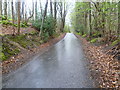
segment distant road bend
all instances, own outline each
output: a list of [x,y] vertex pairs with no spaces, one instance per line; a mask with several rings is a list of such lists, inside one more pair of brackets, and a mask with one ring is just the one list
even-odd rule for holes
[[84,56],[83,49],[82,51],[82,46],[80,41],[75,35],[71,33],[67,33],[65,37],[63,39],[53,46],[47,51],[44,54],[35,56],[33,60],[29,62],[25,65],[19,69],[12,73],[11,73],[7,76],[3,77],[3,88],[92,88],[93,86],[93,80],[92,80],[88,77],[90,77],[89,71],[87,68],[87,64],[88,64]]

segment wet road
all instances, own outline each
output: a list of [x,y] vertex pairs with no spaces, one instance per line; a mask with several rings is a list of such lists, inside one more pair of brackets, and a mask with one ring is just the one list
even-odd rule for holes
[[34,59],[13,73],[9,74],[8,76],[3,78],[3,88],[80,88],[87,87],[85,88],[93,87],[93,80],[90,80],[89,76],[90,78],[89,72],[87,68],[87,63],[85,58],[83,52],[82,48],[81,43],[75,36],[75,35],[71,33],[67,33],[65,37],[59,42],[52,47],[47,51],[44,54],[35,56]]

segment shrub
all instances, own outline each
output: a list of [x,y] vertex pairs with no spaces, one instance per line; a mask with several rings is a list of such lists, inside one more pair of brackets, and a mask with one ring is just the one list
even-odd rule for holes
[[83,35],[82,36],[82,37],[86,37],[88,35],[85,34]]
[[12,21],[14,19],[9,19],[7,20]]
[[[55,32],[55,19],[53,17],[49,16],[48,15],[45,19],[43,26],[43,33],[47,33],[49,34],[47,35],[52,36]],[[42,18],[39,19],[34,21],[32,24],[37,30],[41,30],[40,29],[42,23],[40,22],[42,22],[41,19]],[[45,34],[43,34],[43,35],[44,35]]]
[[3,19],[2,24],[5,24],[6,25],[10,23],[6,20],[4,20]]
[[97,33],[94,33],[92,36],[95,37],[93,36],[97,36]]
[[83,35],[79,32],[76,32],[77,35]]
[[21,22],[20,25],[22,27],[28,27],[29,25],[28,26],[27,22]]
[[2,61],[7,59],[7,58],[3,52],[0,52],[0,60]]
[[91,37],[101,37],[101,33],[98,31],[97,31],[91,35],[93,36]]
[[13,24],[13,26],[18,27],[18,25],[17,24]]
[[89,41],[92,39],[90,37],[86,37],[86,40]]
[[[53,17],[49,16],[47,16],[44,21],[43,27],[42,30],[43,28],[42,35],[43,41],[45,39],[46,42],[47,40],[49,37],[49,36],[53,36],[55,32],[55,19]],[[38,30],[40,30],[41,24],[42,24],[41,21],[42,23],[41,18],[37,20],[36,20],[32,23],[33,27],[34,27]]]
[[39,33],[35,31],[32,31],[28,34],[33,35],[37,35]]
[[13,25],[13,23],[9,20],[5,19],[7,20],[4,20],[0,21],[0,24],[7,25]]
[[48,16],[45,21],[44,26],[44,31],[47,32],[48,32],[49,36],[52,36],[55,32],[55,21],[53,17],[49,16]]
[[44,42],[47,42],[49,38],[49,34],[47,33],[43,33],[42,37]]
[[20,26],[23,27],[29,27],[23,23],[20,23]]
[[91,43],[95,43],[98,39],[99,38],[95,38],[90,41]]
[[43,44],[45,42],[42,40],[40,40],[40,44]]
[[7,20],[7,17],[5,16],[1,16],[2,18],[2,20]]
[[114,46],[120,42],[120,38],[119,40],[116,40],[112,42],[111,46]]
[[32,24],[33,28],[34,27],[38,30],[40,30],[41,22],[41,20],[39,19],[37,20],[35,20]]
[[[12,19],[7,19],[0,21],[0,24],[8,25],[12,25],[13,26],[18,27],[18,25],[17,24],[13,24],[12,21]],[[27,23],[23,22],[19,24],[21,25],[20,26],[23,27],[28,27]]]

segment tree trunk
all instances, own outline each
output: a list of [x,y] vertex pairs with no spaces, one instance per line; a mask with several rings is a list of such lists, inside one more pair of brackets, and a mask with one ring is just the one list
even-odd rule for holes
[[27,19],[27,12],[26,7],[27,7],[25,3],[25,10],[24,17],[24,21],[28,20]]
[[64,31],[65,21],[65,16],[62,21],[62,33]]
[[59,7],[59,11],[61,19],[61,23],[60,30],[62,33],[63,29],[63,2],[60,2],[58,3]]
[[84,12],[84,22],[85,26],[84,35],[87,28],[87,12]]
[[56,21],[56,19],[57,12],[56,5],[57,4],[56,0],[55,0],[54,5],[54,17]]
[[[12,22],[14,25],[14,11],[13,0],[11,2],[12,15]],[[13,27],[13,36],[15,32],[14,26]]]
[[53,18],[53,12],[52,5],[52,1],[50,0],[50,7],[51,15]]
[[4,15],[7,20],[7,0],[4,2]]
[[16,3],[18,3],[18,33],[17,33],[19,36],[20,32],[20,4],[21,4],[20,0]]
[[0,15],[2,15],[2,0],[0,0]]
[[61,20],[61,24],[60,31],[63,32],[65,24],[65,20],[66,14],[67,13],[66,10],[66,6],[65,2],[59,2],[59,7],[60,11],[58,12],[60,12]]
[[12,14],[12,22],[14,25],[14,11],[13,0],[11,2]]
[[25,19],[24,12],[24,8],[25,2],[23,0],[22,5],[22,21],[26,20]]
[[37,20],[37,0],[36,0],[35,7],[35,20]]
[[15,18],[17,21],[18,15],[18,1],[15,1]]
[[48,4],[48,0],[47,0],[45,6],[45,10],[43,15],[42,16],[42,23],[40,29],[39,36],[41,36],[43,27],[45,16],[46,18]]
[[40,4],[41,15],[42,17],[43,12],[42,7],[41,0],[39,0]]
[[7,5],[7,16],[11,17],[10,6],[10,2],[8,0]]
[[55,30],[57,27],[57,23],[56,16],[57,18],[56,14],[57,16],[57,10],[56,6],[57,8],[56,4],[57,4],[56,0],[54,0],[54,13],[55,25]]
[[118,28],[117,33],[118,31],[118,38],[120,34],[120,0],[118,3]]
[[[90,31],[90,37],[92,33],[91,34],[92,30],[91,21],[91,11],[90,9],[89,12],[89,31],[90,29],[89,33]],[[91,2],[89,2],[89,8],[91,9]]]

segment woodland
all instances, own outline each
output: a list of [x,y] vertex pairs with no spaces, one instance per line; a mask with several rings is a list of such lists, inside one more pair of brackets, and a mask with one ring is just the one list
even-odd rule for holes
[[[32,56],[30,53],[34,54],[38,52],[43,49],[53,45],[62,39],[63,39],[66,34],[67,33],[71,33],[75,35],[80,41],[82,44],[82,48],[84,52],[85,56],[88,60],[89,64],[89,71],[92,73],[90,78],[95,79],[98,86],[96,87],[103,88],[120,88],[120,1],[116,1],[112,0],[111,3],[109,0],[105,0],[102,2],[91,0],[87,1],[83,0],[83,2],[75,2],[63,0],[58,1],[56,0],[4,0],[0,0],[0,41],[1,39],[0,48],[0,58],[1,62],[0,64],[3,68],[2,70],[3,74],[6,73],[4,74],[11,72],[11,71],[21,67],[25,62],[28,62],[26,58],[24,57],[28,57]],[[21,61],[19,59],[20,57]],[[74,40],[73,43],[74,45]]]

